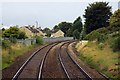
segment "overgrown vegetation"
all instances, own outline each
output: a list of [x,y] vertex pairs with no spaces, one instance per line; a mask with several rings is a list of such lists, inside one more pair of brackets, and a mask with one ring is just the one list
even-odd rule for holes
[[[2,50],[2,69],[9,67],[12,63],[13,65],[13,63],[17,58],[18,56],[22,55],[28,51],[30,51],[33,47],[34,49],[34,45],[30,45],[28,46],[21,44],[18,43],[14,44],[11,45],[7,44],[7,41],[3,41],[4,45],[5,45]],[[9,45],[9,49],[8,47]],[[5,48],[4,49],[4,47],[5,47]]]
[[[42,45],[43,44],[43,40],[42,37],[37,37],[39,36],[35,37],[36,39],[36,43],[32,44],[34,43],[31,41],[31,45],[26,45],[22,43],[18,43],[17,40],[19,37],[17,37],[18,34],[16,33],[18,32],[14,33],[14,30],[19,32],[17,28],[13,28],[8,30],[11,30],[9,34],[9,31],[5,32],[4,33],[4,38],[6,34],[7,35],[10,37],[6,37],[9,39],[3,39],[3,41],[1,38],[0,40],[2,40],[2,46],[1,44],[0,46],[2,49],[2,69],[9,67],[12,63],[13,65],[13,63],[17,58],[18,57],[29,51],[34,48],[34,47],[38,45]],[[23,34],[19,34],[19,35],[21,38],[22,39],[26,38],[25,37],[25,34],[24,33],[20,32],[21,33]],[[16,35],[11,37],[12,34]]]
[[12,38],[19,39],[23,39],[27,38],[27,37],[24,32],[22,32],[19,30],[20,29],[14,26],[12,27],[10,27],[10,28],[3,31],[2,37],[7,38]]
[[104,73],[105,74],[109,77],[113,79],[114,79],[118,80],[116,79],[120,78],[119,75],[120,66],[119,62],[120,64],[120,58],[119,60],[120,54],[120,26],[119,21],[120,23],[120,18],[119,13],[120,15],[120,11],[119,9],[111,16],[110,21],[110,26],[106,27],[100,28],[91,32],[84,37],[84,39],[89,41],[87,45],[82,48],[81,49],[81,45],[78,46],[79,43],[76,45],[77,49],[80,53],[80,59],[81,59],[91,66],[93,68],[94,68],[99,71]]
[[114,52],[115,51],[120,51],[120,36],[114,40],[113,39],[113,44],[112,42],[111,46]]
[[43,43],[43,39],[41,37],[37,37],[36,40],[36,44],[42,45]]
[[11,44],[9,40],[2,40],[2,48],[8,49],[6,48],[10,49]]
[[11,44],[11,40],[2,40],[2,69],[9,67],[17,58],[18,57],[29,51],[35,47],[35,46],[39,45],[43,45],[43,39],[41,37],[37,37],[36,40],[36,44],[27,45],[15,42],[14,44],[14,39],[13,37],[13,41]]
[[[81,48],[81,45],[78,43],[76,46],[78,52],[80,52],[79,58],[81,59],[86,63],[90,65],[90,67],[96,69],[96,70],[101,72],[108,76],[108,77],[116,79],[117,78],[119,78],[119,74],[118,72],[120,71],[118,71],[120,68],[119,64],[118,64],[120,60],[119,60],[118,56],[119,58],[119,52],[113,52],[111,48],[110,47],[110,46],[107,42],[107,40],[104,44],[100,45],[98,43],[90,41],[87,45]],[[102,46],[102,50],[101,47],[98,46]]]

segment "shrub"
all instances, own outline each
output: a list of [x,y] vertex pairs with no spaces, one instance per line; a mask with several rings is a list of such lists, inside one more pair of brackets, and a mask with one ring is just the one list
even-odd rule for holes
[[99,36],[97,38],[98,43],[105,42],[105,41],[107,38],[107,36],[103,34],[99,34]]
[[14,37],[10,37],[10,41],[13,43],[17,43],[17,39]]
[[36,40],[36,44],[43,44],[43,39],[41,37],[37,37]]
[[89,41],[97,40],[99,42],[97,43],[104,42],[107,38],[107,32],[108,32],[106,28],[101,28],[93,31],[84,38],[84,39],[91,40]]
[[120,51],[120,37],[119,37],[114,40],[113,41],[112,47],[113,51],[116,51],[114,52],[119,51]]
[[97,37],[101,34],[97,31],[95,30],[93,31],[84,38],[85,39],[92,41],[93,40],[97,39]]
[[6,40],[2,40],[2,48],[6,48],[4,49],[9,48],[10,48],[10,41]]

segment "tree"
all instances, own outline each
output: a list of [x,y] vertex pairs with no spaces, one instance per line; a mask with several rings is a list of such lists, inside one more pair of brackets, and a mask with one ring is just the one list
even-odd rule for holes
[[67,31],[72,27],[72,23],[64,22],[62,22],[58,24],[58,26],[60,29],[61,30],[65,33],[65,36],[67,36]]
[[7,38],[13,37],[18,38],[19,34],[18,36],[19,32],[19,29],[16,27],[10,27],[10,28],[4,31],[3,36]]
[[59,30],[60,29],[58,25],[55,25],[53,28],[54,32],[56,30]]
[[19,32],[18,40],[19,39],[23,39],[27,38],[27,35],[26,37],[25,32]]
[[73,37],[73,33],[72,35],[73,32],[71,27],[67,32],[66,35],[66,36],[71,37]]
[[111,10],[111,6],[109,6],[107,2],[94,2],[96,3],[89,4],[89,7],[88,5],[86,10],[85,8],[85,15],[83,15],[85,19],[85,22],[86,32],[89,33],[92,31],[102,27],[107,27],[109,25],[109,21],[111,14],[112,16]]
[[73,38],[76,39],[80,39],[80,34],[78,30],[76,29],[73,33]]
[[3,32],[3,37],[10,38],[14,38],[19,39],[17,38],[21,39],[25,39],[26,37],[25,33],[20,31],[19,28],[18,28],[14,26],[15,27],[11,27]]
[[120,9],[118,9],[118,10],[114,12],[114,13],[110,18],[110,26],[113,27],[120,27]]
[[43,31],[44,32],[46,33],[49,38],[51,35],[51,30],[48,28],[44,28]]
[[5,31],[5,28],[2,28],[2,31]]
[[83,27],[82,20],[79,16],[73,23],[73,31],[77,29],[77,30],[81,33]]

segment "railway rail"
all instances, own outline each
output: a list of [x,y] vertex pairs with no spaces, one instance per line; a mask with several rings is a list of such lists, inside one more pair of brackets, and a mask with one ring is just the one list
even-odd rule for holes
[[[20,75],[24,70],[25,68],[28,64],[28,62],[29,64],[31,60],[36,56],[37,56],[37,55],[41,50],[45,49],[45,48],[50,46],[50,47],[47,51],[46,53],[48,53],[51,48],[57,44],[61,42],[59,41],[60,42],[51,43],[45,46],[40,49],[39,49],[30,56],[22,65],[18,70],[14,76],[13,76],[12,80],[17,80]],[[40,62],[40,60],[38,61]],[[42,64],[38,64],[40,65]],[[39,75],[38,73],[37,75]],[[23,76],[25,76],[24,74]],[[38,56],[38,58],[39,58],[39,57]],[[41,63],[42,63],[42,62],[41,61]],[[39,78],[38,77],[38,79],[39,79]]]
[[[88,80],[92,80],[92,78],[71,57],[69,54],[67,50],[68,49],[68,46],[70,43],[69,43],[68,44],[66,43],[60,46],[60,51],[62,52],[59,54],[59,59],[60,59],[61,64],[66,74],[67,78],[71,79],[71,78],[82,78],[83,79],[83,78]],[[67,47],[66,47],[67,46]],[[63,48],[64,47],[64,48]],[[63,49],[62,48],[63,48]]]
[[[61,68],[64,72],[65,76],[65,78],[70,79],[74,78],[79,79],[83,79],[83,78],[87,80],[92,80],[92,78],[86,71],[82,69],[79,65],[72,57],[69,53],[68,51],[68,47],[72,42],[76,42],[75,41],[71,41],[67,40],[65,41],[61,41],[53,43],[51,43],[43,47],[32,54],[23,64],[18,70],[14,76],[13,76],[12,80],[17,80],[24,77],[25,79],[26,75],[27,74],[30,72],[27,72],[33,70],[32,74],[31,72],[28,78],[32,77],[30,76],[33,75],[32,78],[35,78],[37,80],[42,80],[43,78],[42,76],[44,71],[43,71],[45,63],[46,59],[47,61],[48,56],[50,53],[50,52],[54,46],[55,47],[57,45],[59,45],[58,49],[59,51],[57,52],[60,52],[55,54],[58,54],[58,58]],[[46,65],[49,66],[51,65]],[[33,66],[35,67],[30,67]],[[32,70],[29,70],[30,69]]]

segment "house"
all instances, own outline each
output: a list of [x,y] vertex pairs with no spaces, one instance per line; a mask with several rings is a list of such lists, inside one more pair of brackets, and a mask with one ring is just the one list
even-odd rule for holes
[[56,31],[52,34],[51,33],[51,37],[64,37],[64,32],[60,30]]
[[26,33],[26,36],[29,38],[31,38],[35,36],[40,36],[45,37],[45,33],[44,33],[39,29],[32,27],[28,26],[30,27],[26,26],[23,26],[25,27],[21,27],[20,30]]
[[19,27],[20,31],[22,31],[26,33],[26,35],[28,38],[32,38],[34,35],[35,34],[26,27],[20,27],[20,29]]

